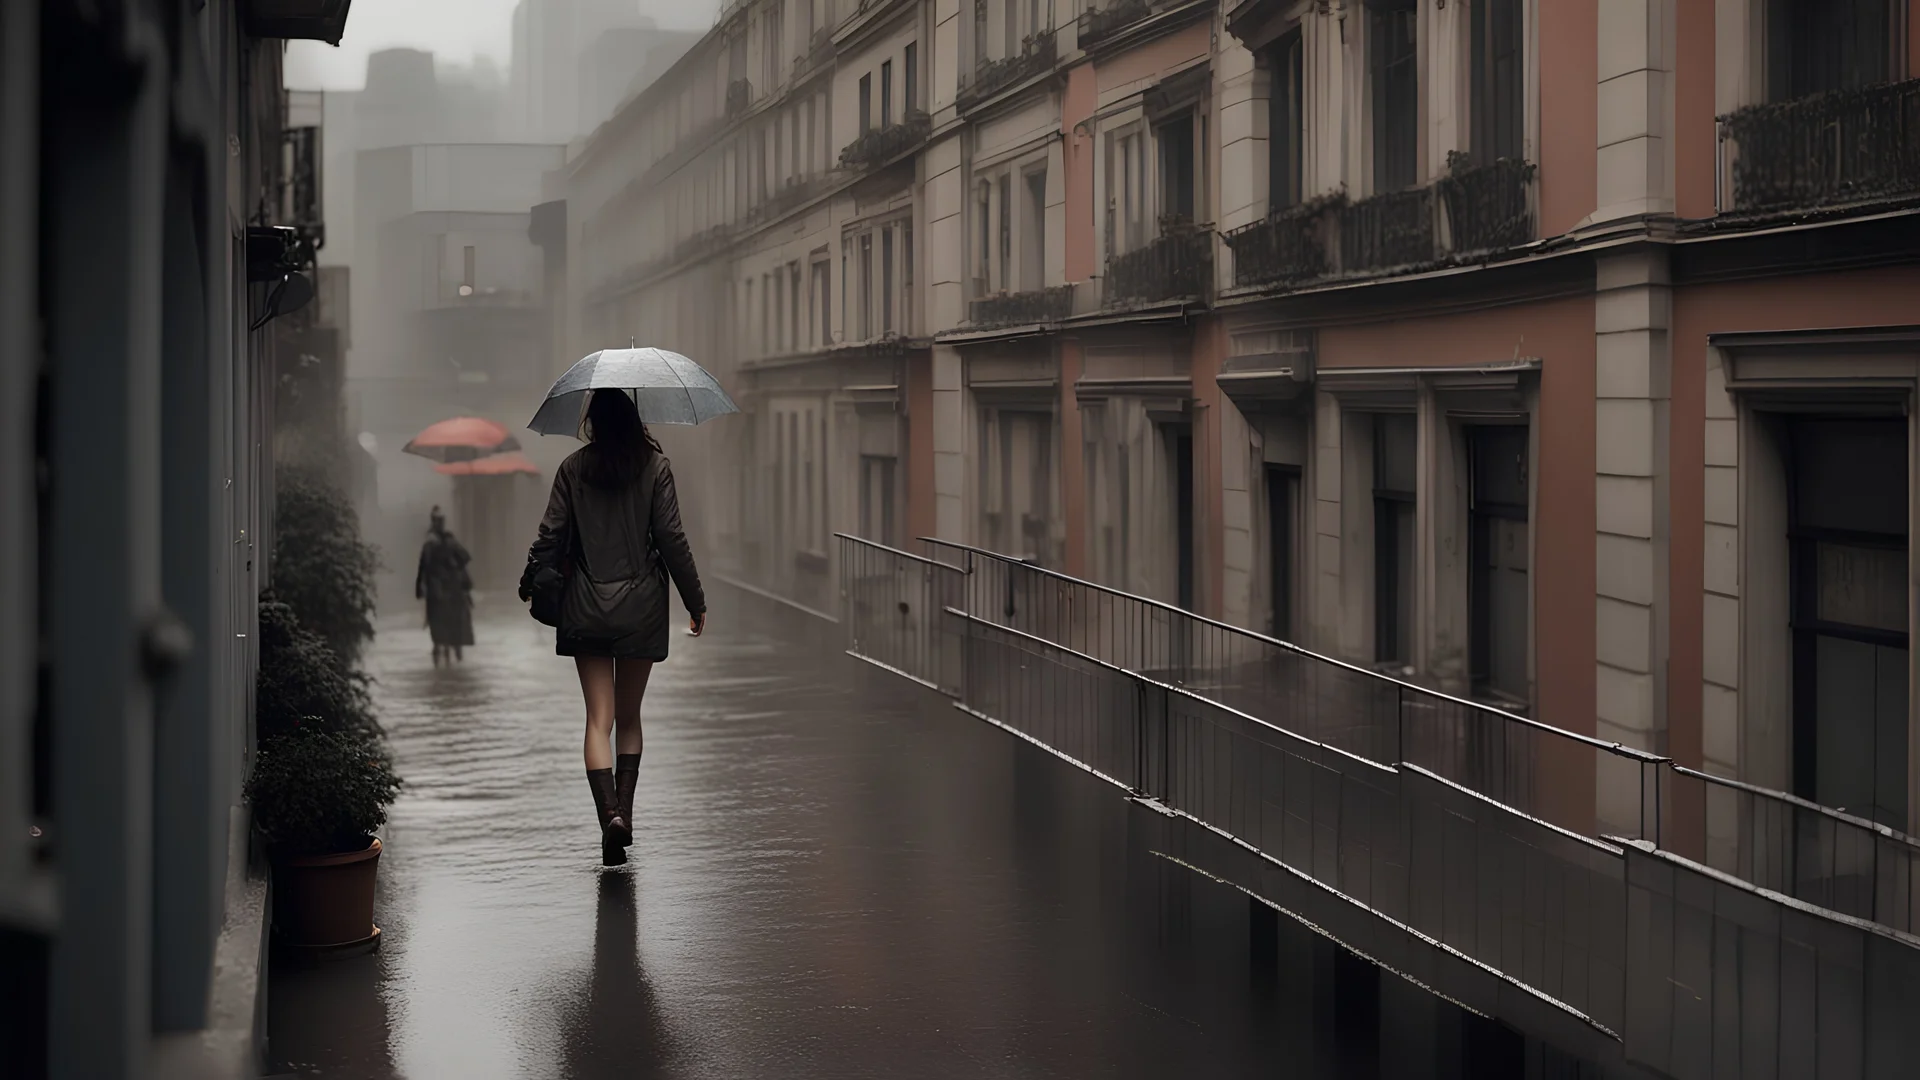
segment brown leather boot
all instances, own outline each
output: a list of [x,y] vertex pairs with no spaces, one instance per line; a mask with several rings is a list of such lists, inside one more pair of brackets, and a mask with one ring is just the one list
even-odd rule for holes
[[630,833],[625,820],[621,815],[613,771],[609,769],[587,770],[588,780],[594,796],[596,809],[602,829],[602,845],[603,865],[620,865],[626,861],[624,846],[630,839]]
[[625,839],[620,842],[622,846],[630,845],[633,822],[633,803],[641,754],[619,754],[616,759],[615,777],[618,812],[628,831]]

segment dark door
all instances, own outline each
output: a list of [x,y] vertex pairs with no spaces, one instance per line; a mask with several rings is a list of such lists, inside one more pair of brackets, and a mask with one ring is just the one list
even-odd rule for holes
[[1904,830],[1907,816],[1908,615],[1907,420],[1901,419],[1808,417],[1786,424],[1790,469],[1789,495],[1793,660],[1794,784],[1799,795]]
[[1194,528],[1194,491],[1192,438],[1190,429],[1182,427],[1174,431],[1176,504],[1178,605],[1191,612],[1195,607],[1194,554],[1193,532]]
[[1287,466],[1268,465],[1266,469],[1269,544],[1271,635],[1286,642],[1293,639],[1294,536],[1295,498],[1298,470]]
[[1529,429],[1525,425],[1489,426],[1469,427],[1471,463],[1470,512],[1470,600],[1471,683],[1475,693],[1525,703],[1530,696],[1527,668],[1529,633],[1528,457]]

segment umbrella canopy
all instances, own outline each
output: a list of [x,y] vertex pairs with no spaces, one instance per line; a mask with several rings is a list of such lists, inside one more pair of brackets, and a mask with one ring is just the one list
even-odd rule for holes
[[650,347],[600,350],[581,359],[554,384],[528,427],[541,434],[577,435],[590,392],[599,389],[626,390],[635,401],[641,417],[646,423],[692,425],[739,410],[714,377],[689,358],[673,352]]
[[478,475],[493,476],[520,473],[539,475],[540,470],[520,452],[513,451],[470,460],[439,463],[435,467],[435,472],[447,475]]
[[403,448],[404,452],[439,462],[469,461],[497,453],[516,451],[520,449],[518,442],[503,425],[490,420],[474,417],[457,417],[433,424],[419,433]]

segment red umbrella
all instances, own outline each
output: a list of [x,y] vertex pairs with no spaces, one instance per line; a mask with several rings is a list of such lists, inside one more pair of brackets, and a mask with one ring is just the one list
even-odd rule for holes
[[504,426],[493,421],[474,417],[457,417],[434,424],[423,430],[402,449],[406,452],[444,463],[473,460],[494,454],[520,450],[519,444]]
[[436,472],[449,475],[504,475],[518,473],[538,475],[540,470],[519,452],[513,451],[470,460],[441,463],[435,466]]

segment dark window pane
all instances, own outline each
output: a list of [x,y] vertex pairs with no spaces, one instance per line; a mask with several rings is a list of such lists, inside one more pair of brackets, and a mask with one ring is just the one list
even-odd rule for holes
[[1417,159],[1418,133],[1417,9],[1411,1],[1384,0],[1368,8],[1369,64],[1373,99],[1371,108],[1374,188],[1378,192],[1396,191],[1414,186],[1420,181]]
[[1271,52],[1271,95],[1269,108],[1270,210],[1280,210],[1297,204],[1303,199],[1304,95],[1302,35],[1297,28],[1280,39]]
[[1772,100],[1787,100],[1838,89],[1863,87],[1887,81],[1892,75],[1894,9],[1889,0],[1768,0],[1766,27],[1768,91]]
[[1907,534],[1907,422],[1902,419],[1796,419],[1790,427],[1794,461],[1795,516],[1801,529],[1832,530],[1902,536]]
[[1394,494],[1411,498],[1417,489],[1417,418],[1410,414],[1383,414],[1376,417],[1375,462],[1375,487],[1377,492]]

